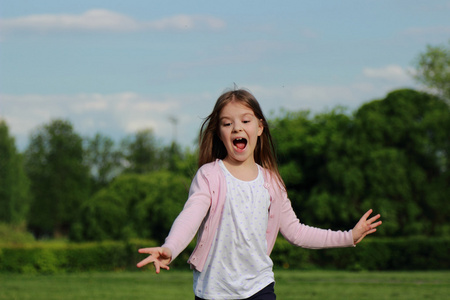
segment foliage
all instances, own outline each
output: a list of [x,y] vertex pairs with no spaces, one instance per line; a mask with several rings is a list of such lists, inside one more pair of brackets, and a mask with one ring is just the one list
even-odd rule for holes
[[138,174],[124,174],[118,177],[107,187],[99,191],[87,202],[82,205],[81,218],[72,234],[72,240],[84,240],[125,239],[133,237],[150,238],[162,241],[168,232],[173,221],[181,210],[188,194],[189,179],[179,174],[168,171],[156,171],[144,175]]
[[23,273],[37,273],[50,274],[62,272],[103,271],[112,271],[126,268],[130,268],[136,265],[130,259],[135,258],[135,246],[128,243],[109,241],[111,242],[77,244],[55,243],[39,243],[27,244],[20,246],[5,246],[1,248],[0,263],[0,271],[6,272]]
[[279,237],[272,252],[271,257],[274,262],[275,267],[287,269],[333,269],[359,271],[364,270],[446,270],[450,269],[450,260],[447,254],[450,249],[450,238],[411,237],[407,238],[368,238],[354,248],[347,248],[314,250],[304,249],[292,246],[287,241]]
[[91,175],[91,191],[95,192],[102,188],[106,187],[114,177],[121,173],[123,169],[121,162],[122,154],[120,150],[116,149],[114,142],[111,138],[98,133],[92,138],[86,138],[85,141],[86,142],[84,158],[86,165],[90,167]]
[[[294,247],[282,238],[278,238],[271,256],[275,269],[333,269],[359,271],[364,270],[450,270],[450,261],[448,254],[450,247],[450,238],[445,238],[412,237],[410,238],[369,238],[355,248],[313,250]],[[47,274],[67,272],[138,270],[136,264],[147,256],[137,252],[138,248],[157,246],[159,242],[148,240],[132,240],[125,241],[111,241],[80,243],[43,242],[26,243],[21,245],[0,245],[0,272],[21,273],[42,273]],[[184,252],[171,263],[171,270],[189,270],[187,260],[194,247],[192,242]],[[153,265],[149,265],[146,269],[152,269]]]
[[24,170],[22,155],[17,151],[14,138],[10,136],[8,126],[4,121],[0,120],[0,222],[19,224],[25,222],[29,207],[30,198],[29,189],[29,182]]
[[89,177],[88,169],[83,162],[82,138],[74,131],[70,122],[62,120],[55,120],[35,131],[25,154],[26,162],[26,170],[31,183],[31,189],[33,197],[28,222],[29,227],[39,236],[46,235],[50,237],[67,234],[77,215],[80,205],[86,200],[89,193],[88,181]]
[[193,178],[197,169],[198,151],[192,151],[188,148],[182,150],[177,143],[171,143],[171,145],[164,147],[160,150],[159,158],[159,165],[162,170],[167,170],[172,172],[176,172],[184,175],[190,178]]
[[369,159],[362,161],[361,168],[365,166],[365,173],[368,183],[366,191],[370,196],[366,197],[367,207],[369,202],[387,216],[390,223],[389,233],[399,235],[429,234],[436,235],[449,233],[449,228],[445,217],[450,211],[446,201],[450,191],[449,187],[450,179],[450,141],[448,137],[450,130],[450,109],[441,100],[426,93],[421,93],[410,90],[401,90],[390,93],[383,101],[375,101],[361,107],[355,115],[356,130],[355,134],[362,144],[369,146],[363,151],[370,154]]
[[383,100],[378,100],[365,104],[351,116],[340,108],[311,117],[307,112],[288,112],[273,121],[273,133],[277,147],[281,174],[285,181],[294,208],[304,223],[325,228],[344,229],[352,228],[363,212],[370,208],[381,213],[384,223],[377,234],[392,236],[407,236],[420,234],[443,235],[450,233],[450,228],[445,216],[450,213],[446,195],[450,195],[450,162],[449,158],[450,142],[448,135],[450,131],[450,110],[439,98],[423,93],[410,90],[399,90],[391,93]]
[[[450,109],[439,97],[411,90],[396,90],[383,99],[366,103],[352,113],[341,107],[315,115],[302,111],[292,112],[284,111],[271,121],[271,129],[276,145],[281,175],[285,181],[294,208],[303,223],[323,228],[350,229],[367,209],[372,208],[381,213],[384,223],[376,235],[383,236],[412,236],[416,235],[449,236],[450,226],[446,219],[450,209],[446,202],[446,196],[450,194],[450,138]],[[4,123],[0,127],[0,175],[6,179],[0,182],[0,221],[28,226],[38,238],[70,235],[71,241],[125,239],[136,237],[162,241],[186,200],[191,179],[196,171],[197,151],[182,149],[175,143],[165,146],[159,144],[151,130],[144,130],[130,136],[117,146],[111,138],[98,134],[84,140],[74,131],[69,121],[56,120],[37,129],[31,137],[29,146],[23,156],[27,172],[20,179],[21,155],[17,151]],[[27,206],[27,175],[30,183],[31,212],[26,216]]]
[[157,143],[152,130],[150,129],[145,129],[137,132],[134,136],[130,136],[122,141],[123,156],[126,161],[126,172],[141,174],[159,169],[157,145]]
[[443,45],[439,46],[434,46],[428,45],[426,52],[422,53],[417,57],[416,62],[417,73],[415,76],[417,80],[438,93],[442,98],[446,99],[448,104],[450,105],[450,40],[447,48]]
[[4,245],[8,245],[21,244],[34,241],[33,235],[26,230],[25,225],[19,225],[4,223],[0,223],[0,244]]

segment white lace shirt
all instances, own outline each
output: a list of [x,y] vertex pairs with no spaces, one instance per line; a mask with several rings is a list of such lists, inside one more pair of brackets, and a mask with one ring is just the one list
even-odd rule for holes
[[204,268],[202,272],[194,271],[194,292],[196,296],[205,299],[242,299],[250,297],[274,281],[273,263],[267,253],[266,233],[268,221],[268,211],[270,203],[270,197],[268,191],[264,186],[264,179],[260,166],[258,177],[252,181],[243,181],[236,178],[228,171],[222,161],[219,161],[226,178],[227,186],[227,193],[221,221],[219,226]]

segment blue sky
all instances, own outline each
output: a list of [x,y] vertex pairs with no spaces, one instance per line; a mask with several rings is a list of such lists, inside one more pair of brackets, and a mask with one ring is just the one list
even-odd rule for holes
[[[446,44],[450,37],[450,1],[383,0],[315,1],[102,1],[95,0],[58,1],[0,0],[0,117],[6,121],[20,149],[25,149],[32,131],[56,118],[69,119],[81,136],[91,136],[99,132],[118,140],[141,129],[152,128],[156,136],[167,144],[176,133],[177,142],[190,147],[197,136],[202,119],[209,114],[218,96],[226,89],[234,86],[245,87],[255,94],[267,116],[281,109],[323,111],[342,104],[352,111],[365,102],[384,97],[391,90],[406,87],[419,88],[412,78],[414,59],[430,45]],[[171,116],[178,120],[175,132],[170,120]]]

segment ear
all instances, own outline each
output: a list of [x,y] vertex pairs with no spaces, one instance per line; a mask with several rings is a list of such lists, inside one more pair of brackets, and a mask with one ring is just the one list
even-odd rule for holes
[[263,124],[263,120],[261,119],[259,120],[258,131],[258,136],[261,136],[263,132],[264,128]]

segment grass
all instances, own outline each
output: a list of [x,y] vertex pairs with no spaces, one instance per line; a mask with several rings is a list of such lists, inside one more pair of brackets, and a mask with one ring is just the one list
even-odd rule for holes
[[[192,273],[183,271],[168,271],[157,275],[152,272],[82,273],[46,275],[10,274],[0,274],[0,299],[68,299],[152,299],[156,300],[187,299],[193,299],[192,284]],[[275,270],[276,282],[275,291],[278,299],[284,300],[297,299],[343,299],[347,300],[358,299],[392,299],[399,300],[406,299],[410,300],[419,299],[447,299],[450,294],[450,272],[354,272],[332,271],[297,271]]]

